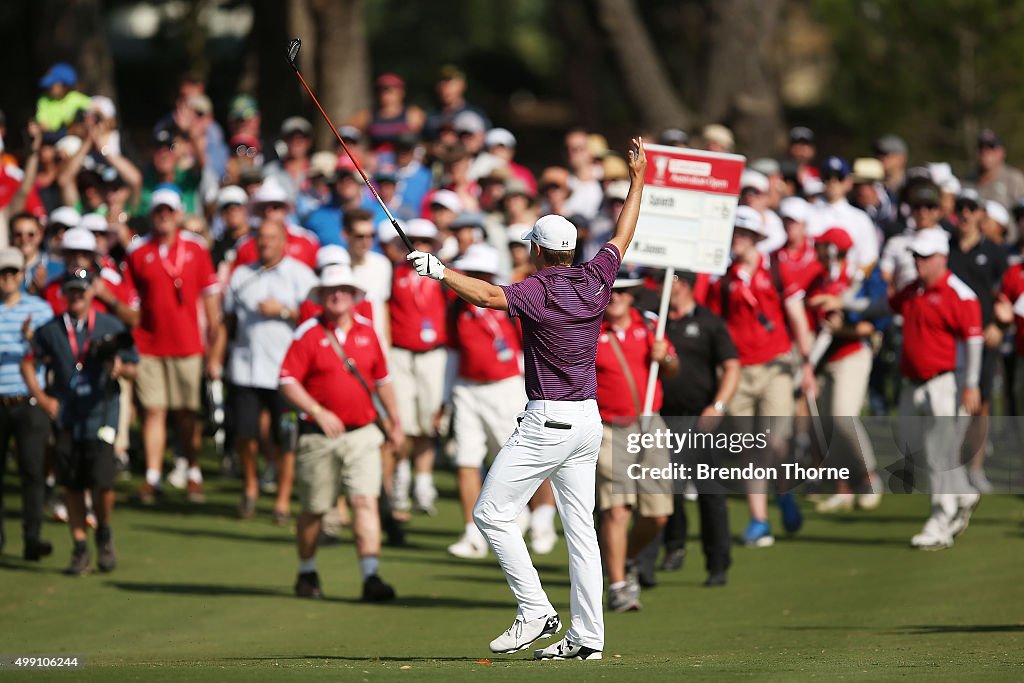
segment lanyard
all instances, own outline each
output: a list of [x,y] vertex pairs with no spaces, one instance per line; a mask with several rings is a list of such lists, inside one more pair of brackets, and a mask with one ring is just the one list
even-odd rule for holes
[[167,256],[170,257],[172,249],[174,252],[174,263],[172,268],[168,258],[160,257],[160,261],[163,268],[170,277],[175,288],[180,295],[183,282],[181,278],[183,271],[185,252],[180,238],[176,238],[175,243],[169,247]]
[[500,327],[496,319],[497,313],[493,312],[489,309],[473,306],[475,316],[479,319],[483,321],[489,332],[497,343],[504,343],[505,336]]
[[80,351],[77,338],[76,325],[72,324],[70,316],[65,312],[63,318],[71,352],[75,359],[75,369],[80,372],[83,367],[85,358],[87,354],[95,321],[95,310],[90,307],[87,323],[86,334],[84,342]]

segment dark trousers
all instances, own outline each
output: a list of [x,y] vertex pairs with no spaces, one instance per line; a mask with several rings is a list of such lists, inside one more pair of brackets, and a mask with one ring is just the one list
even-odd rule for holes
[[[13,435],[21,485],[22,505],[23,536],[27,544],[39,540],[42,520],[45,482],[45,450],[50,432],[50,420],[42,409],[27,402],[11,405],[0,405],[0,480],[6,469],[10,439]],[[0,481],[0,524],[3,516],[3,487]]]
[[[697,500],[700,516],[701,537],[707,573],[715,573],[727,571],[731,564],[731,540],[729,529],[726,495],[721,493],[700,493]],[[667,551],[685,547],[688,527],[684,496],[677,493],[674,497],[674,512],[667,520],[663,535],[663,543]]]

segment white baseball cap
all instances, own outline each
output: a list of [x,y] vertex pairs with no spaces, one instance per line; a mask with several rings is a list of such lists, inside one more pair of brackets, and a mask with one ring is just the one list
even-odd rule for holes
[[510,245],[515,244],[527,245],[530,244],[530,240],[523,237],[524,231],[528,234],[532,227],[528,224],[524,223],[517,223],[508,226],[506,229],[507,241]]
[[388,219],[384,219],[377,224],[376,232],[378,244],[385,245],[398,238],[399,236],[392,223]]
[[76,227],[68,230],[64,233],[61,244],[61,249],[65,251],[77,251],[96,252],[96,239],[94,234],[89,230],[83,227]]
[[163,188],[153,192],[150,199],[150,212],[161,206],[166,206],[175,211],[181,211],[183,207],[180,194],[173,189]]
[[80,137],[72,135],[64,135],[54,144],[56,151],[61,152],[67,157],[71,157],[78,153],[84,143]]
[[351,263],[349,252],[343,247],[339,245],[325,245],[318,250],[316,256],[316,262],[317,270],[321,272],[327,267],[333,265],[344,265],[349,266]]
[[502,128],[492,128],[486,134],[484,140],[485,147],[502,146],[510,148],[514,148],[517,142],[515,137],[508,129]]
[[259,185],[254,194],[251,201],[253,205],[272,203],[281,203],[290,204],[290,199],[286,190],[280,183],[269,179]]
[[486,129],[486,123],[482,117],[475,112],[469,110],[465,110],[456,115],[452,121],[452,129],[457,133],[466,133],[475,134],[484,133]]
[[610,183],[605,190],[604,195],[607,200],[613,200],[625,201],[629,191],[630,186],[630,182],[626,180],[617,180]]
[[81,219],[79,212],[73,208],[65,206],[61,206],[53,210],[49,215],[48,224],[52,225],[57,224],[63,225],[69,227],[76,227]]
[[103,118],[112,119],[116,117],[116,108],[113,102],[109,97],[99,95],[91,97],[89,110],[98,112]]
[[941,228],[935,227],[921,230],[916,232],[910,246],[910,250],[913,254],[924,257],[928,257],[937,254],[949,254],[949,235]]
[[461,213],[464,209],[462,200],[455,192],[445,189],[439,189],[430,196],[430,205],[438,205],[448,209],[456,213]]
[[223,188],[217,193],[216,203],[218,210],[222,210],[229,205],[236,204],[244,206],[250,201],[247,192],[239,186],[231,185]]
[[93,232],[106,233],[109,229],[108,221],[105,217],[97,213],[89,213],[82,216],[77,226],[78,228],[82,228]]
[[319,283],[311,292],[310,299],[321,304],[321,289],[345,286],[351,287],[356,290],[355,301],[361,301],[365,296],[365,289],[357,282],[349,265],[333,264],[325,267],[321,273]]
[[762,193],[767,193],[771,187],[767,176],[755,170],[750,169],[746,169],[742,172],[740,184],[742,189],[752,188]]
[[492,275],[497,275],[499,268],[499,255],[497,250],[490,246],[482,243],[478,243],[470,246],[463,255],[452,263],[452,267],[462,271],[486,273]]
[[402,226],[404,231],[409,238],[420,238],[434,240],[438,240],[438,230],[435,224],[431,220],[415,218],[408,221]]
[[822,180],[818,178],[812,177],[804,181],[802,189],[805,196],[813,196],[823,194],[825,190],[825,186]]
[[737,206],[734,222],[735,228],[747,230],[756,234],[760,240],[767,237],[763,224],[763,220],[761,214],[751,207],[747,206]]
[[787,197],[780,202],[779,209],[780,218],[793,220],[799,222],[805,222],[810,215],[812,207],[805,199],[798,197]]
[[985,201],[985,210],[989,217],[1004,228],[1008,226],[1010,222],[1010,215],[1006,208],[1000,203],[993,200]]
[[565,218],[559,215],[549,214],[538,219],[531,230],[521,236],[524,241],[528,239],[544,248],[559,251],[575,250],[577,238],[577,228]]

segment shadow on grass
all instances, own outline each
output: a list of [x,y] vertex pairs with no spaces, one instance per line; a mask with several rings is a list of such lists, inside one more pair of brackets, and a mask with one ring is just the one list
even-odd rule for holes
[[1024,622],[1015,624],[954,624],[944,625],[940,624],[918,625],[910,625],[900,628],[901,632],[919,635],[932,635],[974,633],[1024,633]]
[[[477,583],[495,585],[496,581],[500,582],[501,578],[462,574],[460,575],[448,574],[446,575],[438,575],[434,578],[442,580]],[[542,582],[545,587],[570,587],[570,581],[566,579],[542,577]]]
[[826,535],[813,535],[799,533],[792,535],[788,535],[784,538],[786,543],[802,543],[823,544],[880,546],[885,545],[908,546],[909,542],[905,539],[881,538],[867,538],[845,537]]
[[[291,588],[285,585],[273,587],[198,583],[162,583],[110,581],[106,584],[119,590],[142,593],[215,597],[234,597],[241,596],[250,597],[295,598]],[[446,596],[401,595],[399,586],[399,597],[391,602],[379,603],[375,605],[383,608],[396,607],[425,607],[469,609],[507,609],[515,605],[509,601],[491,601],[475,599],[464,599]],[[312,603],[321,602],[355,604],[367,604],[354,597],[334,597],[329,595],[319,600],[307,600]]]
[[[451,557],[441,551],[437,556],[425,556],[415,555],[405,558],[412,563],[435,564],[463,567],[490,567],[500,576],[502,572],[492,556],[485,560],[469,560]],[[535,563],[534,566],[539,573],[564,573],[568,571],[568,563],[562,564]]]
[[226,540],[249,542],[247,541],[295,544],[294,535],[287,530],[282,528],[279,534],[247,534],[241,531],[237,532],[223,530],[209,529],[180,528],[171,526],[148,524],[134,524],[130,526],[135,530],[190,537],[196,536]]
[[388,657],[366,656],[362,657],[354,656],[324,655],[287,655],[278,657],[272,656],[222,658],[222,661],[280,661],[303,660],[330,660],[360,662],[422,662],[426,663],[433,662],[466,662],[475,663],[479,662],[480,657]]

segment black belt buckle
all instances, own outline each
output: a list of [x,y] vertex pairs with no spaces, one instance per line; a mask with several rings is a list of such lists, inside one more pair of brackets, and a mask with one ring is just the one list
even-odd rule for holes
[[551,420],[546,420],[543,427],[555,429],[568,430],[572,428],[571,424],[563,422]]

